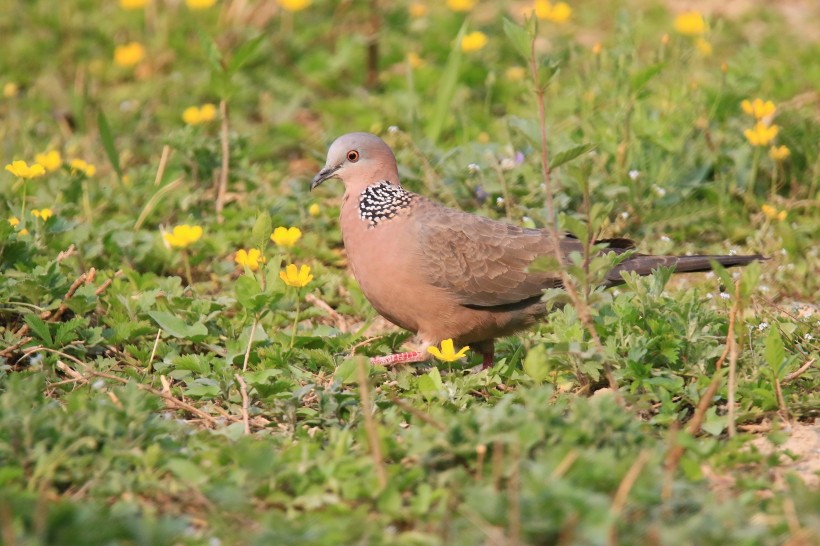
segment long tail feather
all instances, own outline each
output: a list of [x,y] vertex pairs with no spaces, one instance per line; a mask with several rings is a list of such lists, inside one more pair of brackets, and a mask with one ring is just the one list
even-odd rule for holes
[[607,280],[609,285],[619,284],[623,282],[620,273],[624,271],[633,271],[642,276],[648,275],[660,267],[672,267],[676,273],[712,271],[711,262],[717,262],[725,267],[744,266],[754,261],[761,261],[767,259],[760,255],[708,255],[686,256],[668,256],[634,255],[608,273]]

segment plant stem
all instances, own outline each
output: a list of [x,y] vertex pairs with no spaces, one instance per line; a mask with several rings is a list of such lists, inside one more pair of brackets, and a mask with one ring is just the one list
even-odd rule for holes
[[535,48],[536,40],[533,36],[530,46],[530,64],[531,74],[535,88],[538,109],[541,141],[541,161],[546,197],[546,207],[549,218],[546,224],[551,236],[556,243],[552,246],[554,255],[558,263],[563,287],[567,293],[576,309],[579,319],[587,331],[598,353],[602,357],[604,374],[609,385],[620,402],[620,398],[617,392],[618,386],[606,356],[606,351],[594,326],[588,305],[581,299],[574,281],[567,271],[563,254],[559,243],[562,239],[555,210],[547,141],[545,105],[545,89],[539,84],[538,75],[538,66]]
[[23,191],[21,207],[21,217],[20,215],[21,230],[25,227],[26,222],[25,217],[26,204],[27,192],[27,181],[23,178]]
[[222,99],[219,104],[221,119],[221,123],[220,138],[222,155],[215,207],[218,223],[222,223],[224,219],[222,214],[227,190],[230,158],[229,139],[229,130],[228,109],[226,100]]
[[289,349],[292,349],[294,345],[298,321],[301,305],[301,297],[298,297],[294,319],[292,328],[292,332],[289,347]]
[[760,147],[756,146],[755,145],[753,154],[751,170],[748,181],[747,182],[746,195],[747,207],[755,202],[755,188],[760,158]]
[[93,221],[93,217],[89,193],[88,183],[85,178],[82,183],[83,195],[83,207],[85,211],[86,216],[86,220],[90,226]]
[[246,372],[253,341],[256,327],[258,320],[258,315],[254,315],[249,336],[248,342],[245,353],[244,358],[242,372]]
[[192,286],[193,282],[192,283],[192,278],[190,265],[187,253],[187,250],[183,249],[181,252],[185,271],[186,279],[189,286]]

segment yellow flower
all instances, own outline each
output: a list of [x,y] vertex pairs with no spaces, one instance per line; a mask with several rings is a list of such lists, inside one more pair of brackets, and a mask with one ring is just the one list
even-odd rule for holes
[[713,49],[711,44],[706,40],[702,38],[698,38],[695,43],[695,47],[702,56],[707,57],[712,55]]
[[462,39],[460,45],[463,52],[473,52],[482,49],[487,43],[487,38],[485,34],[479,31],[475,31],[465,35]]
[[171,233],[164,233],[163,236],[165,242],[172,247],[178,248],[182,248],[186,247],[200,239],[203,233],[202,227],[195,225],[193,226],[185,224],[175,226]]
[[704,34],[707,29],[705,20],[702,14],[697,11],[688,11],[680,14],[674,19],[674,28],[677,33],[687,36],[698,36]]
[[309,206],[308,211],[309,216],[313,217],[317,217],[319,216],[321,212],[321,208],[320,207],[317,203],[314,203]]
[[185,109],[182,115],[184,122],[190,125],[196,125],[214,120],[216,116],[216,108],[214,104],[206,103],[200,107],[192,106]]
[[[8,220],[8,222],[11,226],[16,228],[20,223],[20,220],[16,217],[11,216]],[[28,235],[29,231],[24,228],[18,232],[18,235]]]
[[145,49],[139,42],[130,42],[128,44],[117,46],[114,53],[114,59],[115,63],[123,67],[130,67],[139,63],[145,56]]
[[600,42],[596,42],[592,47],[592,51],[594,55],[598,55],[600,54],[602,50],[602,46]]
[[761,208],[761,210],[766,217],[770,220],[774,220],[781,221],[785,220],[787,216],[787,211],[783,210],[779,211],[774,207],[765,203]]
[[42,166],[49,172],[53,172],[60,168],[62,161],[60,152],[56,150],[52,150],[47,152],[35,155],[35,161]]
[[253,271],[258,271],[260,264],[265,263],[266,259],[262,255],[260,250],[256,248],[252,248],[248,250],[241,249],[236,252],[235,258],[235,262],[241,266],[246,267]]
[[31,211],[33,216],[39,218],[45,222],[51,217],[53,216],[53,211],[49,208],[45,208],[41,209],[34,209]]
[[517,66],[509,67],[505,72],[505,79],[509,81],[519,81],[523,79],[526,75],[526,71],[523,67]]
[[16,177],[24,179],[30,179],[42,176],[46,173],[44,166],[34,162],[30,167],[25,161],[17,160],[5,166],[5,170],[9,171]]
[[81,173],[88,177],[93,177],[96,173],[96,167],[92,164],[89,163],[81,159],[72,159],[69,164],[71,169],[72,174],[76,174]]
[[408,10],[411,17],[414,18],[419,18],[423,17],[427,14],[428,10],[427,6],[421,2],[412,2],[409,6]]
[[788,147],[784,145],[780,146],[775,146],[771,147],[769,151],[769,155],[773,160],[777,162],[781,162],[787,159],[790,155],[790,151]]
[[476,3],[476,0],[447,0],[446,4],[449,9],[455,12],[466,12],[472,10],[472,9]]
[[546,0],[536,0],[534,6],[535,14],[537,18],[560,24],[566,22],[570,17],[572,13],[571,7],[566,2],[558,2],[554,4]]
[[743,100],[741,103],[741,107],[746,114],[754,117],[758,120],[772,116],[776,111],[776,106],[771,100],[765,101],[759,98],[757,98],[752,101],[748,100]]
[[419,68],[425,64],[425,61],[415,52],[408,52],[407,57],[408,62],[412,68],[416,69]]
[[132,10],[141,9],[145,7],[147,3],[147,0],[120,0],[120,5],[122,9],[127,10]]
[[292,12],[297,12],[305,9],[311,5],[311,0],[277,0],[277,2],[281,8],[287,11]]
[[12,98],[17,95],[19,90],[19,86],[14,82],[6,82],[3,87],[3,96],[6,98]]
[[215,4],[216,0],[184,0],[188,8],[194,10],[203,10],[211,7]]
[[777,125],[768,126],[761,122],[759,122],[751,129],[744,130],[744,134],[750,144],[754,146],[767,146],[774,140],[778,133],[779,129]]
[[438,359],[445,362],[452,362],[465,356],[469,346],[466,346],[457,352],[454,349],[454,344],[452,339],[446,339],[441,342],[441,350],[434,346],[427,348],[427,351]]
[[291,227],[287,228],[283,226],[278,226],[271,235],[270,238],[276,245],[289,248],[294,246],[301,237],[303,232],[297,227]]
[[298,270],[296,264],[288,264],[284,271],[280,271],[279,276],[288,286],[300,288],[305,286],[313,280],[313,276],[310,272],[310,267],[306,265],[302,265]]

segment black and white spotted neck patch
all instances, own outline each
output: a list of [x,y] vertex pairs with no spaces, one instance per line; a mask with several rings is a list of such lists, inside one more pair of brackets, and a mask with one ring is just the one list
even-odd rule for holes
[[380,181],[365,188],[359,196],[359,208],[360,218],[372,227],[376,226],[380,222],[393,218],[403,209],[409,206],[413,199],[413,194],[404,190],[401,186],[392,184],[386,181]]

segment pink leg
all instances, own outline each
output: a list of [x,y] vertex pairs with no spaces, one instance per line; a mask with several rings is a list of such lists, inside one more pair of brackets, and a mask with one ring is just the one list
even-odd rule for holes
[[425,351],[413,351],[411,352],[405,352],[376,357],[371,357],[371,364],[388,366],[398,364],[420,362],[427,361],[431,355]]
[[483,358],[482,367],[484,369],[491,368],[494,364],[494,340],[485,341],[473,344],[476,351],[480,352]]

